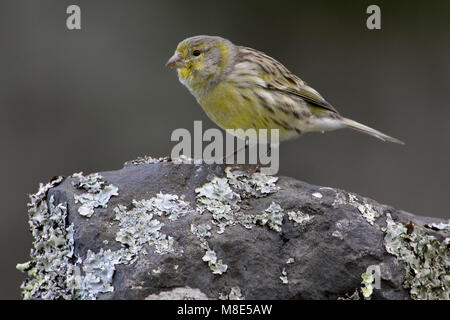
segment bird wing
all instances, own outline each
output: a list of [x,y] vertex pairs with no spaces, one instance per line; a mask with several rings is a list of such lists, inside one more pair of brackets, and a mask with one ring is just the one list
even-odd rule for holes
[[257,72],[258,76],[264,84],[266,89],[276,91],[281,93],[290,94],[301,98],[314,106],[336,113],[338,113],[336,109],[329,103],[314,89],[309,86],[298,77],[289,71],[286,67],[276,60],[261,52],[250,48],[241,47],[239,57],[237,62],[245,62],[253,64],[258,68]]

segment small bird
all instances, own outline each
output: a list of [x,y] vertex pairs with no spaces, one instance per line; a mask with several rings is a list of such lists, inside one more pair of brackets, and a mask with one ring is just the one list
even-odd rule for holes
[[295,137],[308,132],[324,132],[344,128],[350,128],[370,135],[382,140],[402,144],[403,142],[374,129],[344,117],[314,89],[291,72],[278,61],[259,51],[246,47],[235,45],[227,39],[215,36],[200,35],[188,38],[179,43],[174,54],[167,62],[167,66],[177,69],[178,76],[181,83],[186,86],[212,121],[224,129],[279,129],[279,137],[281,141]]

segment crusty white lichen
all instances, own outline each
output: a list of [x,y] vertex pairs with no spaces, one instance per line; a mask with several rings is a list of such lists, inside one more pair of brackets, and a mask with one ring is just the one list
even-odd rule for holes
[[138,157],[137,159],[125,162],[124,165],[132,165],[147,164],[151,164],[165,162],[169,162],[170,158],[168,157],[153,158],[153,157],[146,155],[142,157]]
[[284,215],[284,211],[279,205],[274,202],[272,202],[269,207],[259,214],[254,217],[254,223],[262,225],[267,225],[276,232],[281,233],[282,229],[283,219]]
[[216,177],[201,187],[195,189],[197,196],[197,205],[202,211],[206,209],[213,215],[213,223],[218,226],[219,230],[218,233],[223,233],[226,226],[235,224],[234,213],[239,209],[238,202],[240,202],[240,196],[232,190],[228,183],[227,178],[220,178]]
[[116,265],[122,263],[126,256],[122,250],[114,251],[102,249],[99,252],[95,253],[88,249],[85,260],[83,261],[82,268],[84,275],[81,281],[80,298],[84,300],[94,300],[99,293],[113,292],[114,288],[112,284],[113,277]]
[[142,157],[138,157],[137,159],[125,162],[124,166],[125,165],[133,165],[146,164],[163,163],[172,162],[176,164],[192,164],[194,163],[194,159],[188,157],[183,155],[177,158],[166,157],[154,158],[150,156],[147,155]]
[[[47,191],[62,181],[61,177],[44,186],[41,184],[38,192],[30,196],[29,211],[29,223],[34,240],[31,252],[31,261],[18,265],[18,269],[27,273],[28,277],[22,285],[23,299],[95,299],[98,293],[112,291],[111,283],[115,265],[125,256],[121,252],[101,251],[95,254],[89,250],[84,261],[74,255],[74,224],[67,224],[67,203],[55,204],[53,195],[47,200]],[[97,193],[101,193],[105,186],[96,174],[85,177],[80,174],[75,174],[79,179],[78,187]]]
[[[18,269],[27,273],[28,277],[22,285],[24,299],[96,299],[99,294],[113,291],[112,280],[117,265],[133,263],[138,254],[145,254],[145,245],[153,246],[155,252],[162,254],[168,253],[181,254],[182,250],[178,249],[173,238],[162,233],[161,228],[164,224],[155,218],[163,216],[173,221],[192,210],[187,202],[175,195],[161,193],[149,200],[133,201],[133,208],[128,210],[123,206],[115,207],[116,219],[119,227],[116,236],[116,240],[125,246],[116,251],[101,249],[97,252],[87,251],[85,258],[74,256],[74,224],[67,225],[67,204],[63,203],[55,204],[53,196],[47,199],[47,191],[62,181],[61,177],[46,185],[41,184],[37,193],[30,196],[29,213],[29,221],[34,240],[30,261],[16,265]],[[110,197],[117,194],[117,188],[111,185],[107,185],[99,174],[93,174],[86,176],[79,173],[72,176],[78,180],[73,185],[87,192],[76,197],[74,201],[83,203],[81,207],[88,205],[88,209],[82,209],[79,213],[88,216],[92,214],[94,207],[105,206]]]
[[345,297],[338,297],[337,300],[360,300],[360,292],[362,295],[364,300],[371,300],[373,292],[373,287],[374,279],[373,274],[369,273],[363,273],[362,275],[361,273],[362,283],[361,281],[362,286],[361,287],[356,289],[353,294],[349,295],[350,294],[346,294]]
[[230,291],[227,295],[227,293],[220,293],[219,296],[219,300],[245,300],[245,298],[243,295],[239,286],[235,286],[231,287]]
[[361,276],[361,277],[363,281],[362,282],[363,286],[361,288],[361,292],[365,300],[370,300],[373,292],[373,287],[372,282],[373,284],[374,280],[373,274],[369,273],[363,273]]
[[213,274],[222,274],[227,271],[228,267],[222,260],[217,258],[217,255],[215,251],[211,249],[207,240],[211,235],[211,225],[205,224],[195,225],[191,224],[191,231],[200,241],[200,247],[205,250],[205,254],[202,258],[203,261],[208,263],[208,265]]
[[280,276],[280,280],[281,280],[283,284],[287,284],[289,283],[287,275],[287,272],[285,268],[283,268],[281,273],[282,275]]
[[206,210],[212,214],[212,223],[218,227],[218,233],[223,233],[227,226],[238,224],[250,229],[254,223],[254,217],[247,214],[243,214],[240,210],[240,204],[243,199],[251,197],[262,197],[279,190],[276,185],[277,177],[268,176],[261,173],[250,173],[239,171],[232,171],[230,167],[225,168],[226,177],[221,178],[215,177],[209,182],[195,190],[197,194],[197,203],[198,207],[202,212]]
[[343,240],[345,235],[349,229],[351,223],[350,220],[346,219],[342,219],[338,221],[337,221],[335,225],[337,229],[332,232],[332,236],[337,238],[341,240]]
[[221,259],[218,259],[215,251],[209,248],[208,247],[205,254],[202,258],[203,261],[207,262],[209,267],[211,270],[213,274],[222,274],[227,271],[228,267],[227,265],[223,263]]
[[425,224],[425,227],[430,229],[447,232],[450,232],[450,220],[446,223],[441,222],[439,223],[433,223]]
[[302,212],[299,210],[297,211],[291,211],[287,212],[288,218],[290,220],[294,221],[295,224],[300,226],[305,225],[309,223],[313,220],[314,217]]
[[426,233],[424,229],[419,226],[415,226],[413,232],[408,232],[408,228],[402,224],[394,221],[390,213],[386,213],[386,226],[383,230],[385,233],[385,247],[388,252],[396,256],[399,261],[403,262],[406,269],[404,287],[409,288],[412,299],[450,299],[450,237],[440,241],[435,237]]
[[358,209],[358,210],[368,223],[374,226],[376,219],[382,215],[374,206],[369,199],[364,198],[360,197],[355,194],[341,191],[336,191],[336,197],[333,203],[333,207],[340,205],[350,205]]
[[313,193],[312,192],[312,196],[316,198],[321,199],[323,197],[321,193],[317,192]]
[[235,188],[240,194],[243,198],[256,197],[258,198],[266,196],[279,190],[279,188],[276,184],[278,177],[273,176],[269,176],[258,172],[250,173],[243,171],[233,171],[231,167],[227,167],[225,170],[226,175],[229,184]]
[[119,205],[114,208],[115,215],[114,219],[119,221],[119,229],[116,234],[116,241],[120,242],[128,249],[129,253],[135,257],[140,253],[146,255],[145,245],[153,246],[155,252],[162,254],[169,253],[182,254],[183,250],[177,247],[173,238],[161,232],[164,223],[155,218],[165,216],[172,221],[176,220],[181,216],[192,210],[187,202],[183,201],[176,195],[159,193],[156,197],[153,197],[147,200],[132,201],[133,208],[129,210],[123,205]]
[[91,217],[94,212],[94,208],[100,207],[102,208],[106,208],[109,201],[112,196],[118,196],[118,188],[111,184],[106,185],[101,174],[95,173],[85,176],[80,172],[72,175],[72,177],[78,179],[77,182],[73,182],[73,185],[81,189],[84,189],[86,192],[79,195],[74,194],[75,203],[80,203],[81,205],[78,209],[79,214],[86,217]]
[[205,242],[207,238],[211,236],[211,232],[210,232],[212,228],[211,227],[209,224],[203,224],[197,225],[191,224],[191,232],[199,238],[201,242],[201,246],[204,248],[206,248]]
[[345,297],[338,297],[337,300],[360,300],[359,292],[358,289],[356,289],[353,294],[350,295],[348,294],[347,293]]
[[30,228],[33,238],[33,247],[30,253],[30,261],[22,264],[18,264],[17,267],[20,271],[26,272],[28,276],[21,286],[23,297],[25,299],[70,299],[74,294],[76,289],[73,285],[74,269],[71,259],[74,258],[74,228],[73,224],[68,224],[67,219],[67,203],[62,203],[56,204],[53,196],[47,199],[47,191],[59,183],[64,179],[59,177],[46,184],[40,184],[38,192],[30,196],[30,203],[28,204],[29,222]]

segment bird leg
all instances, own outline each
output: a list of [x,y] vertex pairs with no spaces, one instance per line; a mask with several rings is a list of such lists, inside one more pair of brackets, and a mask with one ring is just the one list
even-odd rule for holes
[[[233,163],[233,167],[239,170],[246,172],[250,174],[254,174],[256,172],[260,172],[260,170],[262,166],[259,160],[259,157],[257,157],[257,163],[253,165],[251,164],[239,164]],[[240,151],[249,149],[249,143],[247,139],[245,142],[245,146],[237,150],[232,154],[228,155],[223,158],[223,163],[225,163],[226,164],[228,159],[232,156],[234,161],[234,158]],[[271,146],[269,143],[267,147],[268,156],[270,156],[271,150]]]

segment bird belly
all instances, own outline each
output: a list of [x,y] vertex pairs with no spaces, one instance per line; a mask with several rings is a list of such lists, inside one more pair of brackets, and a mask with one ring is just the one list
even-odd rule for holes
[[[228,84],[218,84],[210,93],[196,98],[210,119],[223,129],[240,129],[244,130],[253,129],[257,130],[262,129],[267,129],[270,138],[270,129],[278,129],[280,141],[299,135],[301,132],[288,124],[287,120],[279,121],[280,116],[260,105],[250,90],[242,89],[238,89]],[[243,138],[238,135],[239,138]]]

